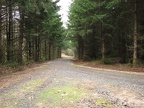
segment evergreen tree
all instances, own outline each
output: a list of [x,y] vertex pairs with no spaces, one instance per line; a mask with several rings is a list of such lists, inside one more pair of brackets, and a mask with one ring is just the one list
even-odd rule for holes
[[[142,31],[143,26],[142,22],[142,15],[138,13],[142,13],[144,8],[140,6],[144,3],[142,0],[133,2],[129,0],[124,1],[122,0],[110,0],[112,1],[106,0],[74,0],[70,8],[69,21],[69,31],[71,31],[70,37],[74,38],[72,42],[77,42],[76,46],[78,55],[77,53],[79,59],[88,60],[99,58],[103,60],[104,62],[109,58],[116,58],[116,62],[127,63],[129,62],[134,64],[135,65],[137,64],[138,60],[142,61],[143,49],[142,44],[139,42],[142,42],[142,38],[140,38],[143,32]],[[141,24],[140,22],[141,19]]]
[[61,56],[60,55],[62,44],[63,32],[64,28],[62,26],[61,20],[59,15],[57,13],[59,9],[59,7],[55,4],[57,3],[50,0],[27,0],[23,1],[19,0],[8,0],[10,1],[1,0],[0,3],[0,52],[0,56],[3,58],[0,58],[0,63],[8,62],[15,62],[19,64],[21,64],[25,62],[33,61],[37,61],[53,59],[54,59]]

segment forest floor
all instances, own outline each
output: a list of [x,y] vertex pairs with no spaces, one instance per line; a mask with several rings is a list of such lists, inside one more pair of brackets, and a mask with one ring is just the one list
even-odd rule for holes
[[134,67],[130,64],[119,64],[121,63],[110,64],[106,65],[108,64],[102,64],[101,61],[85,61],[77,60],[73,60],[73,61],[75,64],[89,67],[100,69],[104,70],[104,69],[108,70],[106,69],[112,70],[116,70],[117,72],[124,71],[131,72],[144,73],[144,65]]
[[110,70],[104,70],[91,68],[74,64],[71,61],[71,59],[59,59],[49,62],[45,62],[40,64],[36,64],[27,68],[18,70],[14,72],[7,72],[7,74],[3,73],[0,77],[0,108],[144,108],[144,73],[138,73],[118,72]]

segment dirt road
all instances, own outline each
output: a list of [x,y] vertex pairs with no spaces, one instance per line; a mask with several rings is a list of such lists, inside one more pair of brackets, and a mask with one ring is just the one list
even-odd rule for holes
[[144,108],[144,74],[140,74],[123,72],[119,72],[103,70],[94,69],[85,67],[77,66],[71,63],[69,59],[61,59],[45,63],[40,66],[18,73],[2,77],[0,80],[0,108]]

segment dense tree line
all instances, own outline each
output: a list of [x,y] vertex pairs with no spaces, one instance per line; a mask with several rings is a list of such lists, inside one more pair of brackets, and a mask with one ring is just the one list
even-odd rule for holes
[[144,57],[144,42],[143,38],[144,34],[144,18],[143,20],[144,12],[144,1],[142,0],[74,0],[70,8],[68,31],[69,37],[71,37],[71,40],[75,43],[76,49],[76,54],[78,59],[86,60],[99,59],[103,60],[104,62],[109,59],[108,58],[114,61],[115,59],[117,62],[126,63],[133,63],[135,66],[138,62],[139,61],[143,61]]
[[58,2],[54,2],[51,0],[0,0],[0,63],[15,62],[19,64],[21,64],[25,62],[34,61],[38,61],[49,60],[57,58],[61,56],[61,50],[63,34],[63,29],[60,17],[57,12],[58,12],[59,8],[56,4]]

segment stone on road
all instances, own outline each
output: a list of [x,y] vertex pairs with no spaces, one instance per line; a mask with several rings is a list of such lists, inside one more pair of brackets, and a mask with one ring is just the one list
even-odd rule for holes
[[[10,84],[6,87],[0,87],[0,108],[144,108],[144,74],[140,74],[120,72],[116,72],[108,70],[101,70],[73,65],[70,61],[70,59],[60,59],[45,63],[38,67],[28,70],[21,74],[17,74],[10,76],[16,78],[14,77],[20,78],[14,82],[9,82]],[[10,77],[5,77],[3,81],[9,81],[8,78]]]

